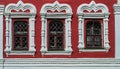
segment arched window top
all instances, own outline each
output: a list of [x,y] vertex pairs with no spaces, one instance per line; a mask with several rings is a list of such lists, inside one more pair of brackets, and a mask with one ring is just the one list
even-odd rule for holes
[[89,4],[83,4],[78,7],[77,13],[79,16],[80,13],[84,13],[84,11],[87,11],[89,13],[94,11],[96,13],[100,12],[101,13],[109,13],[109,11],[106,5],[101,3],[96,4],[94,1],[90,1],[92,2]]
[[67,4],[60,4],[58,3],[60,2],[56,1],[52,4],[50,3],[44,4],[40,12],[41,15],[44,14],[42,15],[47,14],[48,9],[49,10],[53,12],[55,12],[57,9],[57,13],[58,11],[59,13],[63,11],[64,11],[69,14],[72,14],[72,10],[70,6]]
[[19,12],[21,10],[24,12],[28,10],[30,10],[28,11],[32,14],[36,14],[36,10],[35,6],[29,3],[25,3],[25,4],[20,0],[19,0],[17,4],[12,3],[7,5],[5,9],[5,13],[8,14],[9,14],[13,11],[11,10],[16,10],[14,11]]

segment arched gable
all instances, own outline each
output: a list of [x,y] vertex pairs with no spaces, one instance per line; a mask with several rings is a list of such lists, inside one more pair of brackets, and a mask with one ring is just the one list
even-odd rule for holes
[[17,4],[12,3],[6,6],[5,11],[5,13],[11,13],[12,10],[16,10],[18,12],[20,10],[24,11],[29,10],[30,10],[31,15],[32,14],[36,14],[36,10],[35,6],[29,3],[25,3],[25,4],[20,0],[20,2],[19,0]]

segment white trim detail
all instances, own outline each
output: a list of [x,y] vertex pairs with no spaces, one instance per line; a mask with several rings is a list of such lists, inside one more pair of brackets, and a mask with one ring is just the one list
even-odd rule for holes
[[[60,2],[56,1],[52,4],[50,3],[44,4],[40,12],[42,24],[42,28],[41,37],[42,37],[41,50],[40,50],[42,54],[43,55],[47,55],[48,52],[50,56],[50,54],[53,55],[59,55],[57,54],[62,55],[67,55],[65,54],[71,55],[72,51],[73,51],[71,47],[72,47],[71,40],[71,21],[72,11],[71,7],[67,4],[60,4],[58,3]],[[57,52],[58,51],[53,52],[53,53],[47,50],[47,19],[50,18],[55,19],[53,18],[57,19],[55,18],[60,19],[62,19],[60,18],[65,19],[65,41],[66,43],[65,44],[66,48],[65,46],[65,51],[61,51]],[[50,10],[54,13],[48,13],[47,10]],[[64,12],[60,12],[63,10],[67,11],[63,13]],[[56,10],[59,12],[54,12]],[[61,54],[62,53],[64,54]]]
[[[79,32],[79,43],[78,47],[80,52],[86,52],[91,51],[89,52],[94,51],[99,51],[97,52],[101,51],[105,51],[108,52],[110,48],[108,36],[109,36],[108,33],[109,35],[108,30],[108,23],[109,19],[107,18],[109,18],[109,14],[110,14],[106,5],[99,3],[97,4],[93,1],[92,0],[90,4],[83,4],[78,7],[77,12],[78,17],[79,21],[78,19],[79,25],[79,30],[78,28]],[[93,49],[89,50],[85,50],[84,37],[85,37],[84,34],[84,19],[86,18],[90,18],[99,19],[103,19],[104,33],[103,35],[104,39],[103,37],[104,41],[103,39],[104,43],[104,50],[99,49],[101,50],[91,50]],[[87,10],[89,12],[84,12],[84,10]],[[99,10],[103,11],[101,12],[96,12]],[[94,12],[91,13],[92,10],[96,11],[93,13]]]
[[[38,69],[42,67],[45,67],[41,69],[50,69],[48,68],[52,69],[56,69],[58,67],[63,67],[62,69],[66,68],[67,69],[73,69],[74,66],[74,68],[79,67],[76,69],[96,69],[100,68],[101,69],[100,67],[106,67],[103,69],[110,69],[107,67],[111,67],[112,69],[116,69],[118,66],[120,69],[120,59],[104,58],[96,58],[98,59],[94,58],[89,59],[91,58],[51,58],[53,59],[49,58],[39,58],[41,59],[37,58],[17,58],[13,60],[13,58],[6,58],[8,59],[4,59],[4,63],[1,59],[1,63],[3,63],[5,68],[5,69],[7,68],[5,67],[10,67],[8,68],[6,69],[8,69],[11,67],[12,67],[11,69],[17,67],[22,68],[20,67],[25,67],[29,69],[29,68],[31,69],[35,68],[33,69]],[[54,67],[55,68],[50,68],[50,67]],[[90,68],[93,67],[95,68]],[[85,68],[82,68],[83,67]]]
[[77,69],[120,69],[120,59],[108,58],[13,58],[15,59],[11,58],[7,58],[3,59],[0,59],[0,68],[3,69],[22,69],[20,68],[27,69],[74,69],[72,68]]
[[[17,53],[13,55],[18,55],[24,51],[17,52],[17,51],[12,52],[12,28],[11,30],[12,26],[12,18],[28,18],[29,20],[29,50],[25,52],[29,54],[25,54],[27,55],[31,55],[32,54],[33,56],[36,50],[35,49],[35,42],[34,44],[35,40],[34,42],[35,31],[35,27],[34,29],[35,25],[34,26],[35,22],[36,10],[35,6],[29,3],[25,3],[25,4],[20,0],[19,0],[17,4],[14,4],[12,3],[6,6],[5,10],[6,24],[6,47],[4,51],[5,51],[7,55],[9,55],[15,53]],[[29,9],[31,11],[29,12],[19,12],[19,10],[25,11]],[[16,10],[18,12],[11,12],[12,10]]]
[[4,5],[0,5],[0,59],[3,59],[3,15],[4,9]]

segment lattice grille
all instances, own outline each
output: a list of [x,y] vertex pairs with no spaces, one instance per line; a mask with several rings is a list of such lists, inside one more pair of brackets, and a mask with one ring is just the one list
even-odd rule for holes
[[28,50],[28,25],[26,21],[15,21],[14,24],[14,50]]
[[50,22],[49,27],[49,49],[50,51],[59,50],[64,50],[64,43],[63,45],[64,34],[63,29],[64,31],[64,26],[62,22],[59,20],[54,20]]
[[87,42],[86,47],[87,48],[102,48],[101,37],[101,23],[99,21],[95,20],[90,20],[92,21],[88,21],[86,27],[86,44]]

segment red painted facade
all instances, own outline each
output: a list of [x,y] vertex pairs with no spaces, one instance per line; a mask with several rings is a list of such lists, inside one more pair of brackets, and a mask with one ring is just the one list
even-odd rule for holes
[[[108,8],[110,13],[109,21],[108,25],[109,29],[109,39],[110,43],[109,43],[111,48],[110,49],[108,52],[79,52],[78,47],[78,17],[76,13],[77,11],[78,6],[84,3],[90,4],[89,3],[92,1],[90,0],[58,0],[60,4],[63,3],[69,4],[71,6],[73,14],[72,17],[71,27],[72,33],[72,47],[73,51],[71,55],[67,56],[69,55],[46,55],[42,56],[40,51],[41,47],[41,22],[40,11],[42,6],[47,3],[52,3],[56,0],[21,0],[25,3],[30,3],[34,5],[36,7],[37,11],[35,25],[35,40],[36,52],[34,56],[28,55],[18,55],[20,56],[14,55],[10,55],[7,57],[5,51],[3,55],[5,59],[6,58],[113,58],[115,57],[115,33],[114,35],[115,30],[115,26],[114,22],[115,22],[114,16],[114,12],[113,5],[118,1],[114,0],[93,0],[97,3],[101,3],[105,4]],[[19,1],[17,0],[2,0],[1,2],[0,0],[0,4],[4,4],[5,6],[11,3],[16,3]],[[4,50],[5,48],[5,41],[6,43],[5,35],[6,37],[5,32],[5,28],[6,30],[5,24],[6,26],[5,15],[4,17],[4,43],[3,41],[4,45]]]

